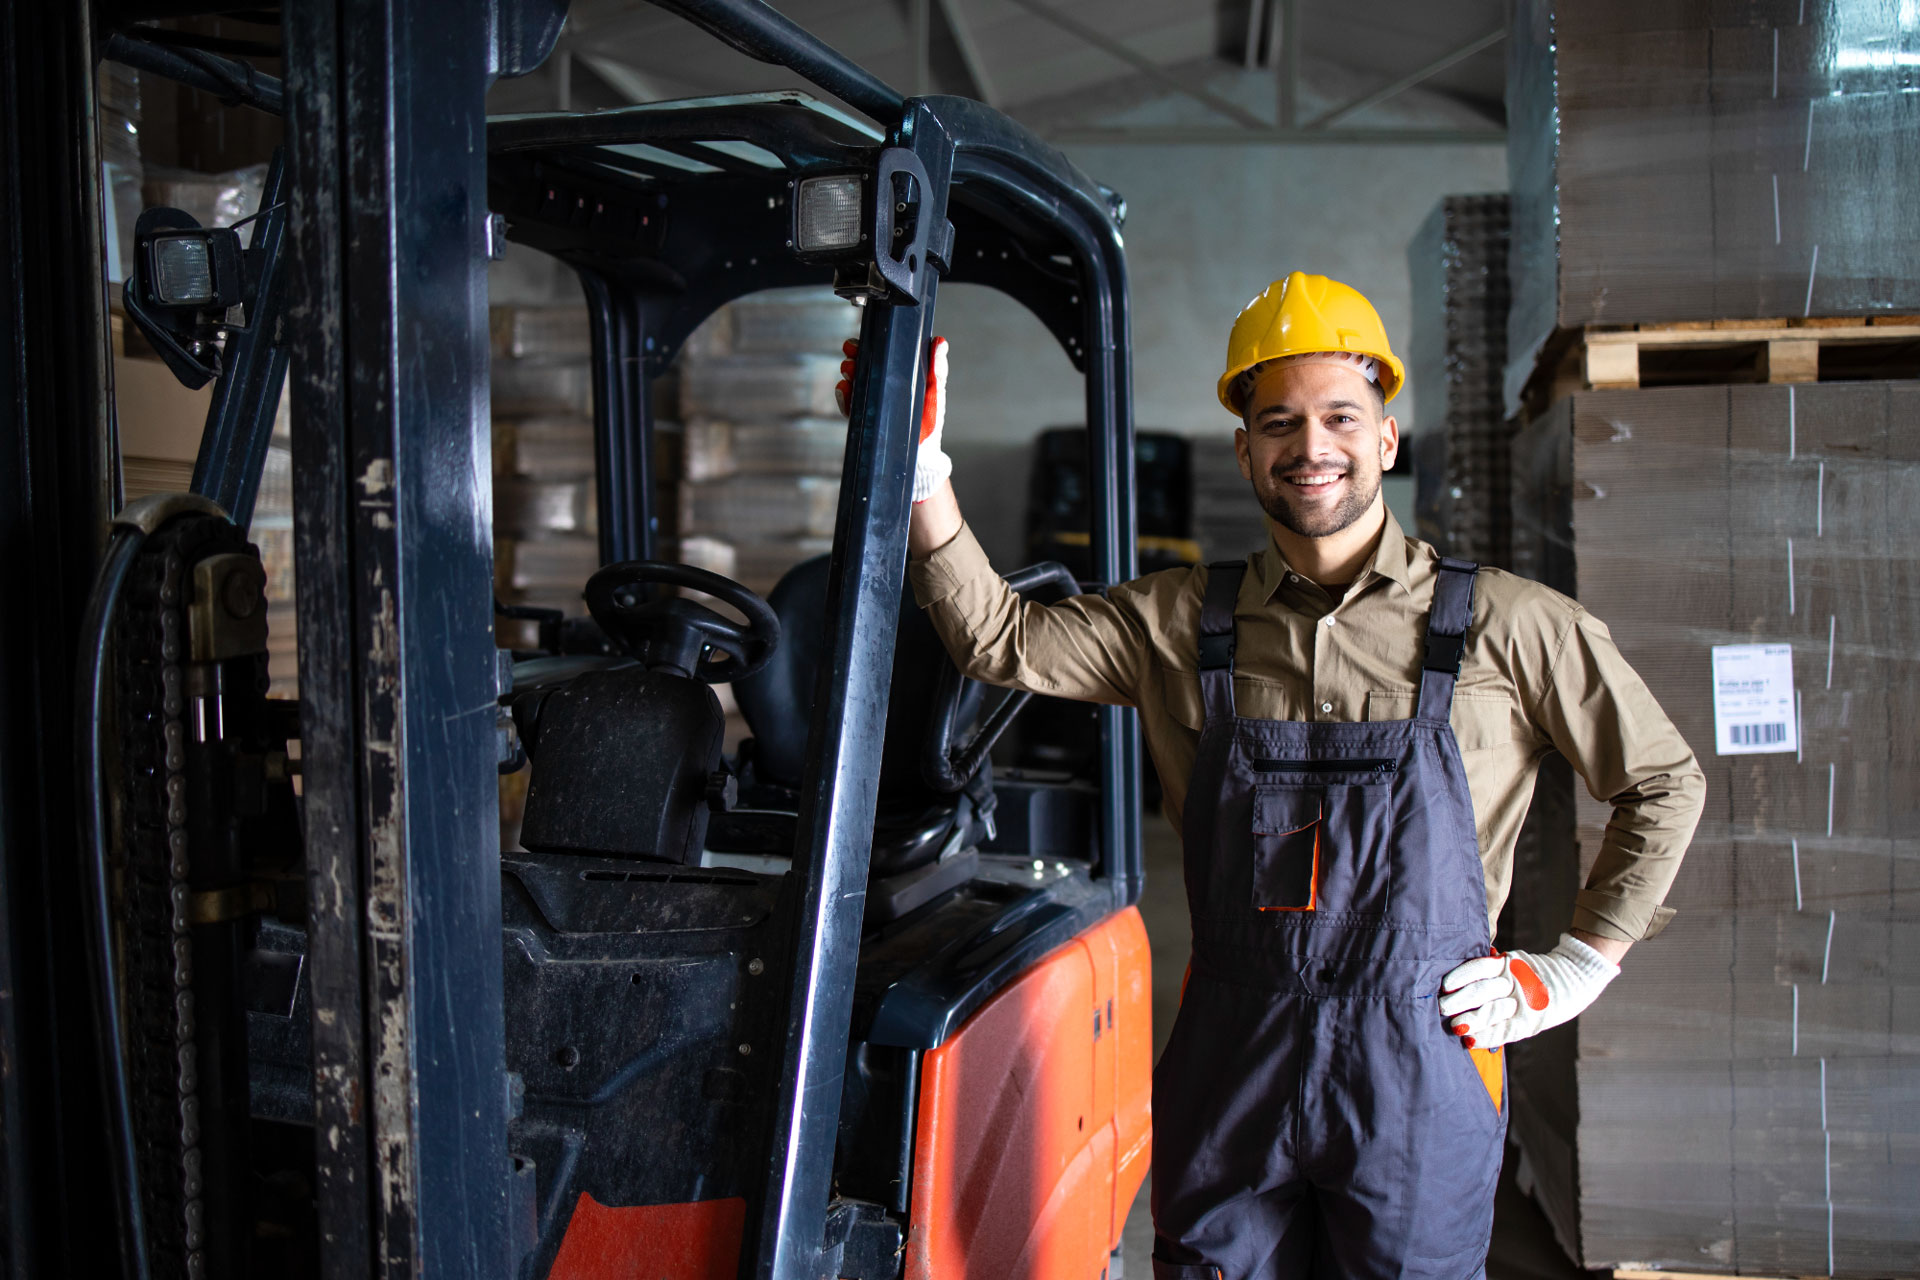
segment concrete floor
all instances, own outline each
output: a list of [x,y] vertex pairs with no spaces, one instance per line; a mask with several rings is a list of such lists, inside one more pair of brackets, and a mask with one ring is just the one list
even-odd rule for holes
[[[1162,814],[1155,812],[1146,815],[1143,824],[1144,891],[1139,904],[1152,951],[1154,1053],[1156,1060],[1164,1047],[1179,1004],[1180,988],[1190,954],[1191,938],[1178,837]],[[1149,1210],[1151,1187],[1150,1177],[1137,1197],[1123,1230],[1121,1275],[1112,1280],[1151,1280],[1152,1225]]]
[[[1151,944],[1155,1057],[1163,1050],[1179,1004],[1180,988],[1192,948],[1178,837],[1164,817],[1157,812],[1147,815],[1143,825],[1144,890],[1139,906]],[[1497,1199],[1494,1237],[1487,1270],[1488,1280],[1585,1280],[1590,1275],[1567,1260],[1557,1245],[1543,1212],[1514,1185],[1512,1148]],[[1137,1196],[1123,1230],[1121,1265],[1113,1280],[1151,1280],[1152,1225],[1149,1211],[1151,1178]]]

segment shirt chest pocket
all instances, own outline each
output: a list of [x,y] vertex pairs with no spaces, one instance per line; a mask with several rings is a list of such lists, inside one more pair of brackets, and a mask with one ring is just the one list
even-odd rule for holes
[[[1456,690],[1450,712],[1450,721],[1460,750],[1464,753],[1501,746],[1513,741],[1513,699],[1504,693]],[[1370,691],[1366,700],[1366,720],[1370,722],[1408,719],[1414,715],[1415,695],[1411,692],[1389,691]]]

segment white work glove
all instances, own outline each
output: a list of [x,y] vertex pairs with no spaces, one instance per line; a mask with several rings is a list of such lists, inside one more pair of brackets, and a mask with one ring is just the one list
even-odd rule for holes
[[[931,342],[913,488],[912,501],[916,504],[927,500],[952,471],[952,461],[942,448],[950,344],[942,337],[935,337]],[[842,345],[846,358],[841,365],[842,380],[836,384],[836,398],[842,414],[850,414],[851,381],[859,348],[858,340],[848,340]]]
[[1449,1019],[1449,1028],[1469,1048],[1493,1049],[1531,1036],[1578,1016],[1621,971],[1594,949],[1563,932],[1555,949],[1541,956],[1520,951],[1468,960],[1443,977],[1439,1011]]

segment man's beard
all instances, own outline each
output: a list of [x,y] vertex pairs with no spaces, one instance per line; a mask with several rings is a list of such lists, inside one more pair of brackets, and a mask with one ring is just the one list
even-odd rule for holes
[[1254,487],[1256,496],[1266,514],[1278,524],[1296,534],[1312,538],[1328,537],[1352,525],[1372,507],[1380,489],[1380,472],[1351,464],[1341,475],[1347,483],[1345,495],[1330,509],[1295,509],[1290,501],[1296,493],[1286,477],[1292,474],[1327,474],[1320,470],[1297,469],[1288,473],[1276,468],[1268,475],[1269,488],[1265,490],[1257,482]]

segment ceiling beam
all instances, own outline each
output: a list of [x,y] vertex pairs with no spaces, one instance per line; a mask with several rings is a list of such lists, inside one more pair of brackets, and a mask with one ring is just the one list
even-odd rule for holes
[[932,15],[931,0],[909,0],[910,19],[909,26],[913,58],[912,95],[924,97],[932,92],[931,50],[932,36]]
[[970,24],[961,9],[961,0],[935,0],[953,39],[961,62],[973,84],[975,98],[998,110],[999,105],[997,89],[992,82]]
[[1105,145],[1346,145],[1504,145],[1508,135],[1501,129],[1360,128],[1331,130],[1309,127],[1282,129],[1266,127],[1257,130],[1199,126],[1187,127],[1067,127],[1043,131],[1044,138],[1057,144]]
[[1506,30],[1502,26],[1448,52],[1382,88],[1334,109],[1309,122],[1305,127],[1309,129],[1324,129],[1338,121],[1378,105],[1423,82],[1442,71],[1498,43],[1506,37]]
[[1236,104],[1197,86],[1191,85],[1153,61],[1112,37],[1036,0],[1010,0],[1014,5],[1025,10],[1124,62],[1150,78],[1251,130],[1268,130],[1269,124]]
[[1277,79],[1277,100],[1276,119],[1279,127],[1289,129],[1297,125],[1298,91],[1300,80],[1300,36],[1297,0],[1277,0],[1278,9],[1274,16],[1271,32],[1272,46],[1268,55]]

